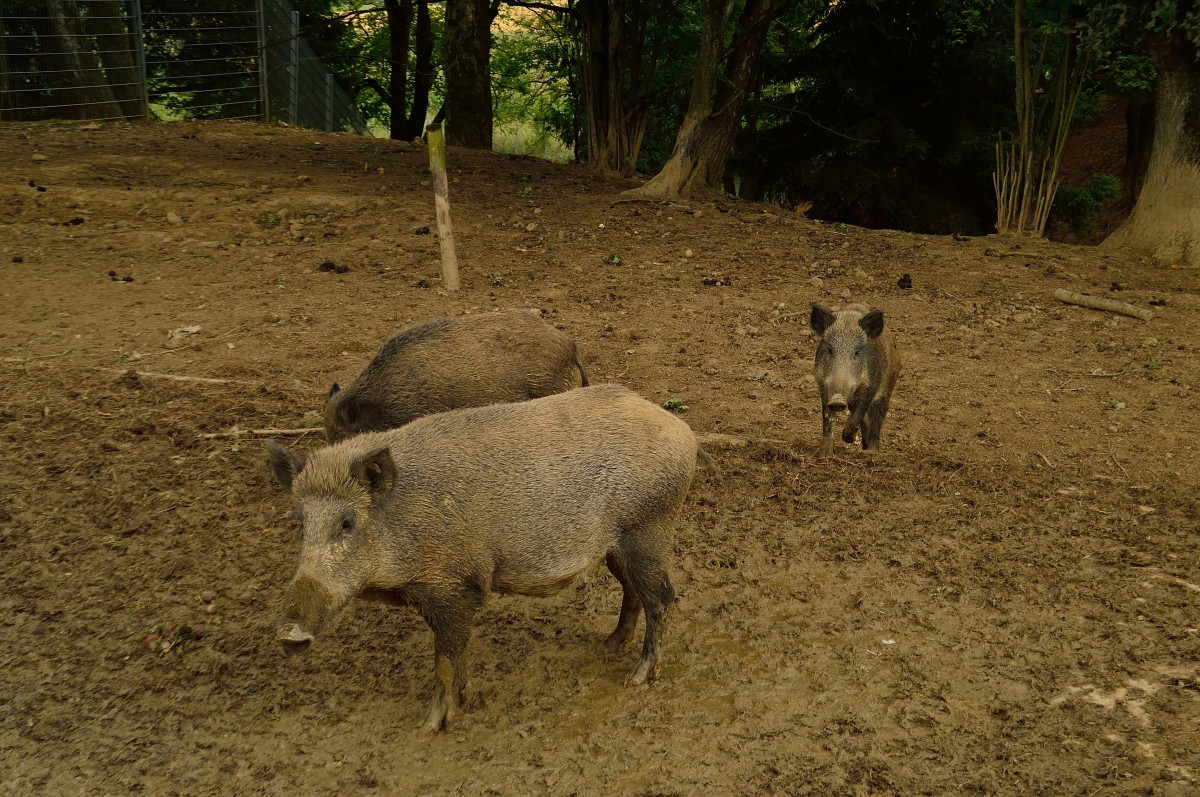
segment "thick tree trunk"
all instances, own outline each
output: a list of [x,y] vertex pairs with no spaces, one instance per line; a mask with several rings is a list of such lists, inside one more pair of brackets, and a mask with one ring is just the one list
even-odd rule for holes
[[415,10],[413,0],[384,0],[384,6],[388,22],[390,75],[387,102],[390,109],[389,135],[391,139],[410,140],[405,135],[409,120],[407,115],[408,101],[408,66],[410,33]]
[[795,3],[788,0],[748,0],[743,7],[723,79],[717,89],[717,74],[726,28],[734,6],[733,0],[706,0],[704,39],[698,56],[689,105],[677,136],[672,155],[659,174],[642,186],[622,193],[624,199],[655,199],[687,197],[706,187],[720,189],[727,158],[736,138],[748,94],[756,79],[760,55],[772,21]]
[[89,7],[89,28],[97,35],[96,39],[107,82],[126,119],[145,119],[147,111],[139,72],[136,65],[130,24],[122,9],[122,3],[117,0],[93,1]]
[[1103,244],[1108,245],[1125,245],[1148,250],[1158,259],[1200,267],[1200,66],[1197,62],[1195,49],[1181,35],[1154,47],[1153,54],[1158,74],[1156,89],[1157,100],[1154,135],[1149,164],[1141,191],[1131,216]]
[[420,136],[424,132],[429,105],[429,97],[434,78],[433,57],[433,37],[428,0],[418,0],[415,36],[415,68],[413,76],[412,103],[407,124],[402,132],[405,139],[410,141]]
[[112,91],[105,82],[99,61],[85,43],[78,7],[73,0],[46,0],[51,22],[67,68],[64,72],[69,87],[62,95],[67,102],[54,104],[74,106],[70,108],[55,109],[58,115],[65,116],[72,114],[78,118],[115,119],[124,117]]
[[491,150],[493,121],[490,76],[490,30],[492,15],[488,0],[447,0],[445,14],[444,70],[446,86],[447,141],[450,145]]
[[1148,99],[1136,99],[1129,102],[1125,108],[1126,131],[1126,157],[1122,175],[1122,187],[1125,200],[1129,206],[1133,205],[1141,191],[1142,185],[1149,163],[1154,131],[1155,99],[1152,93]]
[[656,55],[650,54],[650,62],[643,70],[645,19],[643,4],[639,1],[628,14],[622,0],[592,0],[578,5],[582,31],[579,56],[584,105],[587,117],[589,166],[599,174],[626,176],[635,171],[640,149],[648,125],[649,105],[638,96],[653,83]]

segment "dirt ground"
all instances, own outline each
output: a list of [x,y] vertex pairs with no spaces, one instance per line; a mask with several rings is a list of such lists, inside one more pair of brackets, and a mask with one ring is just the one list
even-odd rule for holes
[[[451,149],[451,194],[464,289],[452,296],[441,290],[431,191],[424,149],[400,143],[230,123],[143,126],[0,126],[0,436],[0,794],[922,795],[1188,795],[1200,793],[1200,456],[1199,274],[1118,250],[997,239],[942,238],[818,223],[768,206],[713,199],[683,205],[612,204],[623,183],[601,182],[579,167]],[[306,657],[284,657],[271,636],[299,552],[289,502],[267,473],[260,435],[216,436],[236,430],[311,427],[331,381],[350,379],[392,331],[422,318],[531,306],[577,339],[593,382],[620,381],[656,402],[677,399],[716,461],[695,482],[676,533],[674,579],[679,595],[666,634],[662,680],[646,688],[623,686],[637,653],[605,654],[600,643],[616,621],[620,589],[603,567],[552,599],[492,596],[474,627],[471,676],[484,701],[438,738],[417,733],[433,687],[431,634],[414,611],[358,602]],[[839,306],[854,298],[883,308],[906,362],[877,453],[841,446],[830,460],[815,458],[821,416],[811,374],[810,302]],[[1114,296],[1154,310],[1149,322],[1057,303],[1056,287]],[[312,434],[283,436],[303,449],[320,445]]]

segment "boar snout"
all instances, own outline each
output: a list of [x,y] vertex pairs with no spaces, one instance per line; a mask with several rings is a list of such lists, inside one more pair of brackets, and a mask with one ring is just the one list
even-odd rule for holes
[[827,405],[830,411],[835,412],[842,412],[847,410],[848,406],[847,400],[841,393],[836,393],[829,397]]

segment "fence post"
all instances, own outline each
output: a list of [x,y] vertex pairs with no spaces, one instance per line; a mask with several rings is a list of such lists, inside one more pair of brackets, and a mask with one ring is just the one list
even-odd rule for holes
[[130,18],[133,35],[132,37],[135,50],[135,61],[142,97],[142,115],[144,121],[150,122],[149,96],[142,22],[142,12],[140,0],[130,0]]
[[290,49],[291,71],[289,109],[290,113],[289,124],[298,125],[299,63],[299,12],[292,10],[290,17]]
[[455,292],[459,290],[460,284],[448,195],[448,183],[446,165],[446,149],[444,132],[441,123],[434,123],[426,128],[426,143],[433,181],[443,283],[448,292]]
[[258,64],[260,116],[261,122],[270,123],[270,108],[269,104],[266,41],[266,24],[264,0],[255,0],[255,9],[257,18]]

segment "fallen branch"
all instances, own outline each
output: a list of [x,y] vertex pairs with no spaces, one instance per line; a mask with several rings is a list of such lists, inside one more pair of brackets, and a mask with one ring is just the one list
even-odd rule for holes
[[311,428],[288,429],[276,428],[258,429],[248,430],[235,428],[226,432],[208,433],[200,435],[200,439],[208,439],[238,437],[246,435],[255,436],[281,436],[302,435],[321,431],[319,428]]
[[3,358],[3,362],[10,363],[29,362],[39,360],[56,358],[65,356],[73,352],[76,349],[72,348],[60,353],[26,358],[12,357],[7,357]]
[[1024,257],[1036,259],[1044,259],[1047,255],[1020,250],[997,250],[989,248],[984,250],[984,255],[998,257]]
[[1065,303],[1100,310],[1116,313],[1137,318],[1144,321],[1150,321],[1153,317],[1152,312],[1123,301],[1093,296],[1060,289],[1055,290],[1055,298]]
[[239,384],[248,385],[257,383],[251,382],[221,378],[212,378],[185,376],[165,373],[124,369],[102,368],[101,370],[128,375],[132,375],[138,378],[162,379],[172,381],[211,384]]

